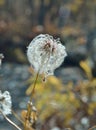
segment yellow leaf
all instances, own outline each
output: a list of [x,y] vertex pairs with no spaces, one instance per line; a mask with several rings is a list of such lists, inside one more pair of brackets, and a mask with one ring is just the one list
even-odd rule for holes
[[96,107],[96,103],[94,102],[92,103],[90,103],[89,106],[88,112],[91,116],[93,114]]
[[59,84],[60,86],[60,80],[58,79],[54,76],[50,76],[48,79],[48,82],[53,85],[57,85],[56,86]]
[[88,78],[92,78],[92,73],[91,69],[88,64],[87,61],[81,61],[80,64],[81,67],[85,72],[88,77]]
[[[26,91],[26,95],[30,95],[32,91],[34,84],[31,84]],[[37,90],[37,92],[39,87],[40,89],[40,84],[36,84],[35,90],[36,88]]]
[[26,95],[30,95],[32,91],[33,87],[33,83],[32,85],[30,85],[26,91]]

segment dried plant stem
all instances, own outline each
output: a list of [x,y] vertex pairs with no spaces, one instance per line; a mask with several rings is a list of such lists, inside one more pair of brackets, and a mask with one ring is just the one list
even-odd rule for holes
[[24,130],[27,130],[26,125],[27,127],[27,121],[30,120],[31,111],[32,103],[33,94],[34,94],[37,81],[39,75],[39,71],[36,76],[36,78],[34,82],[33,88],[30,96],[30,101],[29,99],[28,105],[26,117],[24,126]]
[[12,110],[12,114],[16,117],[16,120],[17,118],[19,122],[20,121],[23,125],[24,123],[20,118],[14,111],[15,110]]
[[17,129],[19,130],[23,130],[18,126],[5,115],[4,115],[2,111],[0,111],[5,119],[13,126]]
[[39,71],[36,76],[36,77],[33,88],[31,94],[30,98],[30,102],[32,102],[33,94],[34,94],[37,81],[39,75]]

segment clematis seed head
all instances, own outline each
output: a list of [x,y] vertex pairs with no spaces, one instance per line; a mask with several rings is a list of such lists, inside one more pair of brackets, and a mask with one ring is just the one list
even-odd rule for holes
[[11,114],[11,109],[12,105],[10,93],[7,91],[6,90],[3,94],[0,90],[0,112],[1,112],[6,115]]
[[39,74],[44,74],[45,76],[52,75],[54,74],[54,70],[60,66],[64,60],[64,59],[67,55],[65,48],[65,46],[61,44],[60,39],[54,39],[51,35],[45,34],[41,34],[37,36],[31,41],[31,42],[28,47],[27,52],[27,56],[30,63],[32,67],[33,67],[36,72],[39,72]]

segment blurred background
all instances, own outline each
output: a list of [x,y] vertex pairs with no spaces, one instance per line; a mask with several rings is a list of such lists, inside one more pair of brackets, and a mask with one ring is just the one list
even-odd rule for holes
[[[20,109],[24,109],[28,100],[26,96],[25,92],[29,84],[26,84],[26,80],[30,78],[30,73],[28,68],[29,66],[26,55],[26,50],[28,45],[35,36],[42,33],[47,33],[51,35],[55,38],[60,38],[62,43],[66,46],[66,48],[68,55],[65,59],[64,63],[62,64],[60,68],[56,70],[55,75],[57,77],[56,82],[62,81],[63,88],[62,92],[55,87],[56,93],[61,92],[55,96],[62,97],[59,99],[57,104],[63,104],[62,110],[58,108],[58,112],[52,108],[52,111],[48,109],[50,114],[46,116],[41,114],[42,122],[40,119],[38,128],[42,130],[64,130],[70,128],[73,130],[87,130],[95,125],[96,125],[96,0],[35,0],[0,0],[0,53],[4,54],[3,64],[0,70],[0,89],[3,91],[7,90],[10,91],[13,97],[13,107],[18,113]],[[8,130],[8,125],[10,130],[14,129],[9,125],[5,121],[1,119],[0,122],[0,130]],[[44,99],[44,104],[41,102],[43,108],[40,107],[41,113],[46,112],[47,106],[44,105],[48,99]],[[54,84],[54,77],[53,80],[49,81],[50,85]],[[50,92],[52,95],[52,91],[50,87]],[[54,96],[54,100],[58,99]],[[44,97],[41,97],[43,102]],[[74,99],[71,102],[70,99]],[[62,83],[60,82],[58,86]]]

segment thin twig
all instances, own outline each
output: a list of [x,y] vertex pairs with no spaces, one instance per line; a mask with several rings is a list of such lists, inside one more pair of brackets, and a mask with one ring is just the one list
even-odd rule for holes
[[23,125],[24,123],[20,118],[14,111],[15,110],[12,110],[12,114],[16,117],[16,120],[17,118],[19,122],[20,121]]
[[23,130],[18,126],[5,115],[4,115],[2,111],[0,111],[1,114],[2,112],[3,117],[13,126],[17,129],[19,130]]
[[35,92],[35,89],[37,81],[39,75],[39,71],[36,76],[36,80],[35,78],[33,89],[32,88],[30,99],[28,105],[26,117],[24,126],[24,130],[26,130],[27,121],[30,117],[31,113],[31,106],[32,108],[31,104],[34,92]]
[[30,98],[30,102],[32,102],[33,94],[34,94],[37,81],[39,75],[39,71],[36,76],[36,79],[35,79],[33,88],[31,94]]

